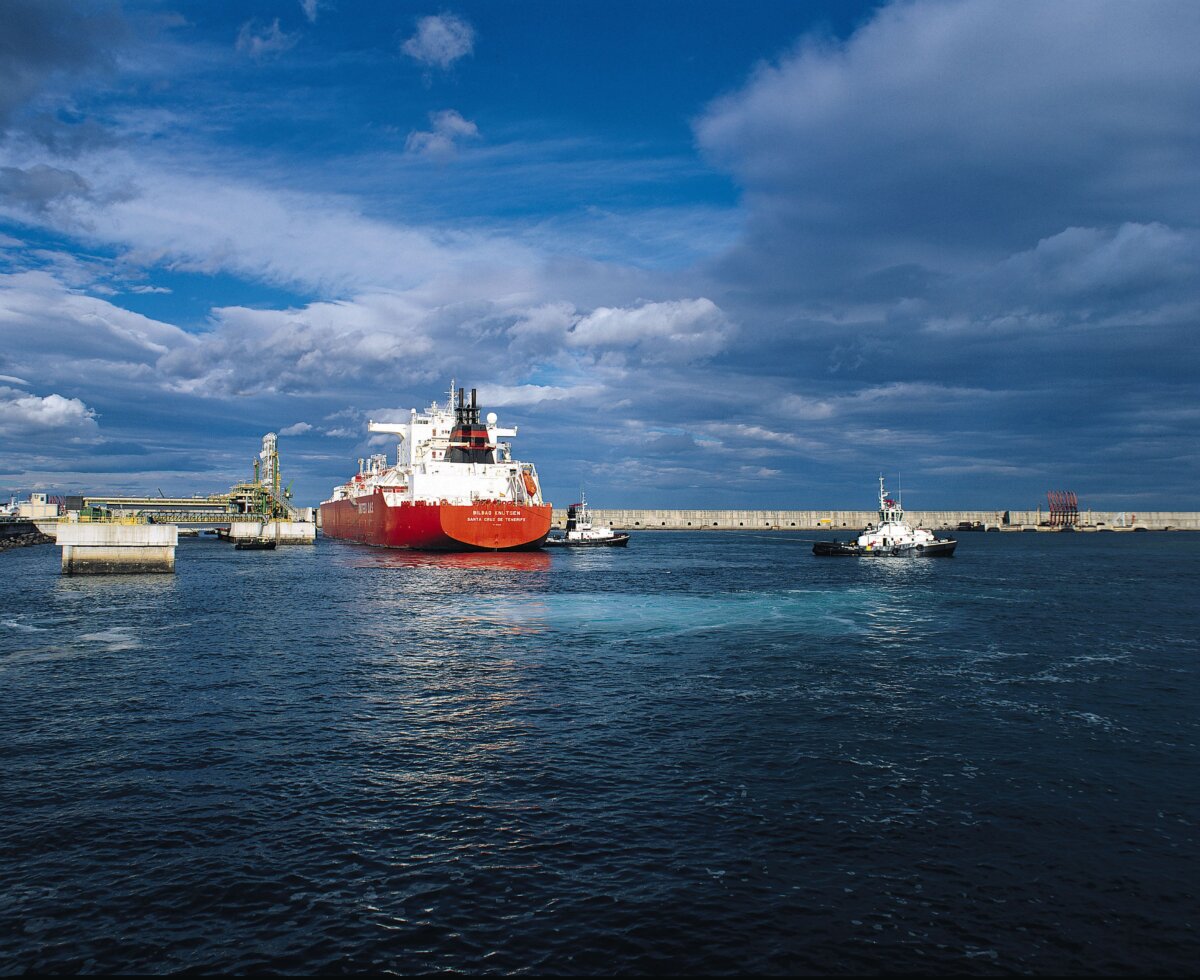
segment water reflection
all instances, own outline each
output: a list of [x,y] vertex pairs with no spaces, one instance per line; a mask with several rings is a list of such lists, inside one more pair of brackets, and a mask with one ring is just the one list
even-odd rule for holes
[[144,601],[149,597],[159,597],[175,593],[178,588],[177,574],[105,574],[97,575],[83,574],[79,575],[62,575],[54,579],[53,589],[63,598],[69,601],[75,599],[102,600],[124,605],[128,601]]
[[882,584],[923,584],[934,575],[945,574],[956,559],[950,558],[926,558],[880,556],[854,559],[862,568],[865,576]]
[[551,567],[552,559],[545,551],[505,552],[425,552],[351,545],[339,545],[353,550],[341,561],[345,566],[359,568],[403,569],[424,568],[455,570],[491,570],[522,573],[546,571]]
[[530,597],[521,602],[488,600],[460,612],[451,620],[459,629],[476,631],[482,634],[511,637],[544,633],[550,628],[550,606],[543,598]]

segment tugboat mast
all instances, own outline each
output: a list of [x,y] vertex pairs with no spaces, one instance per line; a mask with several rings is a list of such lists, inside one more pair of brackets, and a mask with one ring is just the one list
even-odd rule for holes
[[880,490],[879,505],[880,524],[891,523],[899,523],[903,521],[903,511],[901,503],[888,497],[885,488],[884,477],[881,472],[879,479]]

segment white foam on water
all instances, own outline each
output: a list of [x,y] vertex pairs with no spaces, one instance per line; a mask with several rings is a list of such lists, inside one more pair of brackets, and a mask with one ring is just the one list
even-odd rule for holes
[[727,631],[766,632],[781,631],[831,635],[864,632],[861,597],[843,592],[819,592],[807,590],[769,593],[727,593],[709,596],[673,593],[592,593],[544,595],[529,599],[508,597],[479,601],[463,611],[466,616],[504,627],[520,626],[606,634],[673,636]]
[[62,660],[71,661],[88,656],[87,652],[81,651],[76,647],[68,647],[48,646],[5,653],[0,658],[0,674],[10,671],[18,672],[32,665]]
[[2,620],[0,624],[15,631],[24,633],[45,632],[48,628],[35,626],[18,622],[14,620]]
[[112,628],[98,632],[86,634],[79,637],[81,641],[102,643],[106,644],[106,650],[115,652],[121,650],[136,649],[143,646],[140,640],[127,630],[116,628]]
[[1109,719],[1092,712],[1082,711],[1064,711],[1064,717],[1079,720],[1090,726],[1098,727],[1106,731],[1115,732],[1127,732],[1128,730]]

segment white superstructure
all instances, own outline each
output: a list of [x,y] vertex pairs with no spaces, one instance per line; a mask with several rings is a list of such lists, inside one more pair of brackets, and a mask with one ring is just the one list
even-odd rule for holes
[[422,414],[412,408],[407,422],[369,422],[369,432],[398,436],[396,463],[390,466],[384,452],[359,461],[359,474],[334,489],[331,501],[353,499],[382,490],[388,507],[417,502],[464,505],[482,501],[498,501],[539,506],[544,502],[535,465],[513,459],[509,439],[517,436],[517,428],[500,428],[496,414],[490,411],[483,422],[479,421],[473,388],[469,406],[460,390],[457,408],[452,385],[449,401],[445,404],[433,403]]

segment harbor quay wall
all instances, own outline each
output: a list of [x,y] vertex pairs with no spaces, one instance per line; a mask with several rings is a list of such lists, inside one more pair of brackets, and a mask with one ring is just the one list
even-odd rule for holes
[[[877,510],[746,510],[607,509],[589,508],[593,523],[623,530],[651,529],[668,530],[780,530],[843,531],[858,530],[878,519]],[[961,522],[1010,530],[1035,528],[1048,519],[1048,512],[1039,510],[1023,511],[988,510],[906,511],[906,520],[909,524],[935,529],[956,529]],[[1078,526],[1083,529],[1131,530],[1136,527],[1152,530],[1200,530],[1200,512],[1118,512],[1080,511]],[[566,524],[566,508],[554,508],[552,525],[561,529]]]
[[175,569],[175,551],[178,539],[178,528],[173,525],[137,525],[61,523],[55,529],[56,540],[62,551],[61,574],[114,574],[173,573]]

